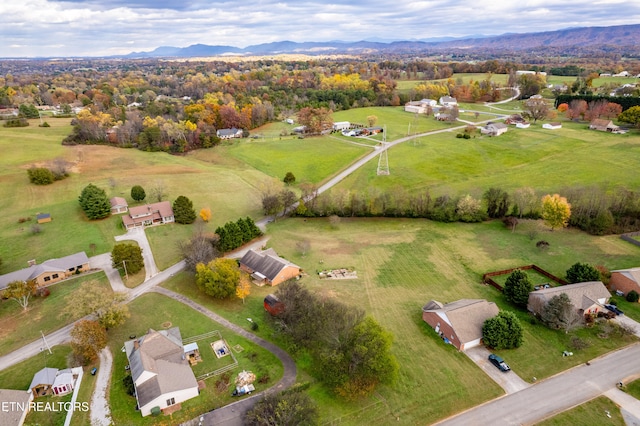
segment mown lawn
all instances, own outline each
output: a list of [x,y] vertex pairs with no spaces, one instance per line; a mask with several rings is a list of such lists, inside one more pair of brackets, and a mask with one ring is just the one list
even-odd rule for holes
[[[623,426],[626,424],[623,418],[619,407],[612,401],[606,397],[601,396],[569,410],[536,424],[539,426],[557,426],[572,425],[591,426],[614,425]],[[606,416],[609,412],[610,417]]]
[[[376,189],[385,190],[401,187],[412,193],[429,191],[434,195],[449,194],[453,196],[469,193],[478,198],[490,187],[498,187],[509,191],[519,187],[530,186],[540,192],[559,192],[568,187],[603,187],[607,189],[618,186],[633,187],[640,185],[640,177],[635,171],[640,165],[640,156],[632,154],[640,151],[640,143],[635,132],[622,135],[607,134],[587,130],[587,123],[564,123],[562,129],[554,131],[542,129],[540,122],[527,129],[511,129],[499,137],[478,136],[468,140],[455,138],[455,134],[447,132],[424,137],[395,146],[388,153],[391,176],[376,176],[377,162],[370,162],[340,183],[335,189],[357,191]],[[594,170],[594,161],[598,164],[597,174]]]
[[0,355],[8,353],[19,348],[24,345],[40,338],[42,331],[45,335],[66,325],[79,318],[79,316],[62,316],[61,313],[67,305],[67,297],[76,290],[84,283],[90,281],[95,281],[96,285],[110,290],[111,288],[104,272],[95,273],[82,275],[53,285],[48,287],[51,292],[47,298],[37,297],[31,298],[28,308],[25,312],[14,300],[0,300]]
[[[161,295],[150,293],[142,296],[130,304],[131,316],[124,325],[109,331],[109,347],[114,357],[114,366],[110,391],[110,403],[114,424],[139,425],[166,424],[177,424],[196,417],[200,414],[225,405],[236,400],[230,396],[232,388],[215,389],[219,377],[213,377],[206,380],[206,387],[197,398],[182,403],[182,409],[169,417],[161,416],[157,418],[150,416],[143,418],[135,409],[135,398],[126,394],[121,383],[126,373],[127,358],[121,349],[130,335],[142,336],[151,328],[157,330],[179,326],[183,339],[218,329],[231,348],[239,344],[242,350],[235,353],[239,366],[229,374],[232,383],[238,373],[244,369],[254,372],[259,380],[263,377],[264,383],[255,383],[257,390],[263,390],[271,386],[281,378],[283,371],[282,366],[274,355],[249,341],[235,334],[181,303]],[[202,351],[209,349],[201,346]]]
[[48,367],[62,369],[73,367],[75,366],[68,364],[68,359],[72,348],[68,345],[58,345],[51,348],[51,354],[46,350],[35,356],[5,369],[0,371],[0,388],[7,389],[28,390],[34,375],[43,368]]

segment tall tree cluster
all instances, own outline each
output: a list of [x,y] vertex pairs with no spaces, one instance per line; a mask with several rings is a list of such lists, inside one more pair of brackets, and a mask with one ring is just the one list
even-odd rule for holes
[[88,184],[82,191],[79,200],[80,205],[86,215],[90,220],[101,219],[110,215],[111,211],[111,207],[109,199],[104,190],[92,184]]

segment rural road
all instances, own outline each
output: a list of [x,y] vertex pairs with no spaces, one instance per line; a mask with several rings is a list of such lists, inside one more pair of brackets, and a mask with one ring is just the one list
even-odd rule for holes
[[444,420],[436,424],[442,426],[464,426],[471,425],[478,426],[519,425],[535,423],[590,400],[614,388],[618,382],[625,382],[627,378],[640,375],[640,342],[591,361],[589,366],[584,364],[537,383],[525,389],[491,401]]

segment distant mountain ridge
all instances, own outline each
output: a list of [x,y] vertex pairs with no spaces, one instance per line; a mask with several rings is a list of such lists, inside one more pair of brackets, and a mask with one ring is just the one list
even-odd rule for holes
[[379,53],[396,53],[445,50],[452,49],[484,49],[517,51],[550,48],[558,49],[567,48],[593,48],[611,46],[622,48],[627,47],[636,50],[640,49],[640,24],[615,26],[575,28],[553,31],[530,33],[506,34],[495,36],[473,36],[473,38],[461,38],[451,39],[444,37],[437,41],[414,40],[386,42],[378,41],[367,41],[347,42],[341,41],[319,42],[307,42],[281,41],[248,46],[244,48],[224,45],[215,45],[197,44],[186,47],[163,46],[149,52],[135,52],[117,57],[126,58],[198,57],[229,55],[259,55],[291,53],[296,54],[346,54]]

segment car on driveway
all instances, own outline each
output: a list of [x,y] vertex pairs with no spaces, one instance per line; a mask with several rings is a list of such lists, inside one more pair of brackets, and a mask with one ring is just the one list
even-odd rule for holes
[[507,372],[510,371],[510,368],[502,358],[497,355],[493,354],[490,354],[488,358],[491,363],[494,364],[497,368],[503,372]]
[[612,312],[613,312],[617,315],[622,315],[625,313],[616,306],[611,304],[604,304],[605,308]]

